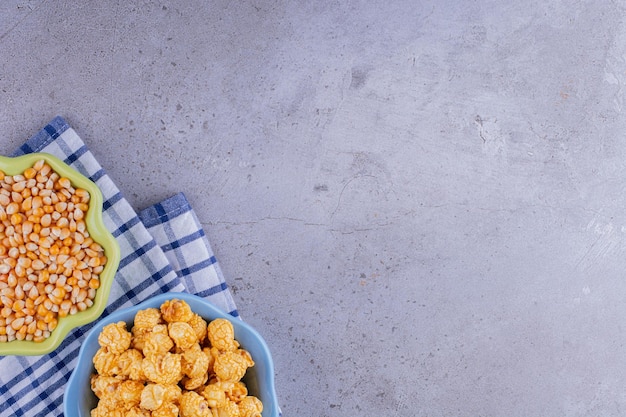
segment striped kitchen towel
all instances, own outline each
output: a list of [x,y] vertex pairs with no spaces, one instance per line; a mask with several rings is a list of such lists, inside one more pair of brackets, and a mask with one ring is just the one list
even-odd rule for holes
[[[78,135],[62,117],[56,117],[43,129],[19,148],[13,156],[36,152],[45,152],[55,155],[96,183],[102,191],[104,199],[103,220],[120,245],[121,259],[104,315],[121,308],[134,305],[156,294],[175,291],[189,292],[203,297],[233,316],[238,316],[237,310],[206,236],[193,210],[182,193],[173,196],[138,213],[133,209]],[[81,342],[91,326],[86,325],[72,331],[56,350],[48,355],[27,357],[12,356],[0,357],[0,417],[27,416],[62,416],[62,402],[65,386],[75,365]]]

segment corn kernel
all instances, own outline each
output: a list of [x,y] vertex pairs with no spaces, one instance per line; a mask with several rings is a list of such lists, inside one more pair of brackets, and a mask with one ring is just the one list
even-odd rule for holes
[[63,177],[58,180],[59,185],[65,189],[70,188],[71,184],[69,179],[65,177]]

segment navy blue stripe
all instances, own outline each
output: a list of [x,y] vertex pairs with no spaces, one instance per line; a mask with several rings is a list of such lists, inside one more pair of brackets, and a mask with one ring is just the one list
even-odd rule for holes
[[173,273],[173,268],[169,264],[153,274],[125,293],[124,296],[110,304],[105,310],[105,316],[116,310],[127,302],[130,301],[144,301],[137,296],[143,291],[156,283],[160,286],[154,292],[148,295],[148,298],[161,292],[168,292],[175,288],[179,281],[175,279],[169,281],[163,280],[169,273]]
[[164,204],[159,203],[154,206],[155,210],[156,211],[159,218],[163,222],[165,222],[169,220],[167,213],[164,208],[163,205]]
[[216,261],[215,257],[211,257],[188,267],[184,268],[179,271],[179,275],[184,276],[186,276],[194,273],[198,271],[206,268],[216,263]]
[[138,214],[145,226],[149,228],[156,225],[161,224],[165,221],[170,220],[186,212],[191,211],[191,207],[188,202],[183,192],[176,194],[159,203],[149,207],[139,212]]
[[[44,415],[49,415],[57,410],[62,404],[62,400],[63,394],[53,397],[44,392],[35,397],[30,401],[19,408],[20,411],[26,413],[39,404],[45,399],[47,411]],[[59,372],[62,374],[54,383],[47,387],[48,392],[52,392],[60,388],[66,384],[71,374],[72,370],[65,367],[57,363],[53,375],[57,376]],[[71,354],[77,357],[79,349],[75,349]],[[28,387],[23,391],[30,392],[32,387]],[[52,397],[53,401],[49,401]]]
[[49,124],[44,127],[44,130],[48,133],[49,137],[53,140],[59,137],[61,133],[56,128],[56,127],[51,124]]
[[156,243],[153,239],[143,246],[135,249],[134,252],[128,255],[120,261],[118,269],[120,269],[142,256],[147,252],[156,246]]
[[[24,412],[30,411],[33,408],[45,400],[48,412],[43,415],[47,415],[56,411],[62,404],[62,400],[63,394],[53,397],[45,393],[45,390],[30,401],[19,408],[19,411]],[[72,372],[72,370],[57,362],[52,370],[53,370],[52,375],[58,376],[58,379],[46,388],[50,393],[60,388],[66,384]],[[67,354],[67,357],[77,356],[80,347]],[[33,387],[26,387],[22,392],[30,392]],[[39,378],[42,380],[49,380],[47,379]],[[49,401],[52,397],[53,401]],[[16,397],[20,397],[17,394]]]
[[228,287],[226,283],[221,283],[219,284],[214,286],[210,288],[203,291],[197,293],[196,295],[200,296],[201,297],[207,297],[226,290],[228,289]]
[[99,170],[89,177],[89,179],[95,183],[96,182],[105,175],[105,173],[104,169],[99,169]]
[[161,283],[158,289],[152,293],[147,295],[148,298],[159,293],[159,289],[168,292],[176,287],[177,280],[165,281],[162,279],[169,273],[173,272],[170,265],[166,265],[165,267],[148,277],[118,299],[109,305],[105,310],[105,312],[102,317],[104,317],[115,311],[128,302],[139,302],[144,301],[137,296],[143,291],[151,286],[156,282]]
[[[37,363],[28,368],[25,368],[25,372],[29,370],[26,375],[22,373],[18,375],[6,385],[12,386],[25,379],[27,375],[31,375],[33,370],[37,369],[46,363],[54,363],[55,367],[49,369],[35,380],[39,385],[41,381],[46,381],[50,379],[64,368],[63,361],[56,360],[60,352],[64,353],[63,357],[66,358],[77,356],[80,345],[69,352],[63,352],[67,347],[84,334],[84,329],[78,328],[68,334],[68,335],[55,351],[43,356]],[[32,391],[32,386],[28,385],[14,395],[15,398],[19,398]],[[21,407],[22,410],[32,408],[37,402],[36,398]],[[90,329],[96,322],[84,326]],[[45,398],[49,397],[47,394]]]
[[50,143],[57,138],[63,133],[70,128],[70,127],[62,117],[57,116],[47,125],[36,134],[33,136],[24,144],[13,153],[12,156],[16,156],[39,151],[46,147]]
[[109,198],[103,202],[103,210],[105,211],[112,207],[112,206],[123,198],[121,192],[117,192],[117,193]]
[[29,154],[34,152],[34,151],[30,146],[28,143],[24,143],[19,149],[22,155],[23,154]]
[[67,156],[64,160],[66,164],[70,165],[80,158],[83,154],[87,153],[88,149],[87,149],[86,145],[83,145],[71,154]]
[[113,236],[117,237],[125,233],[131,229],[134,226],[139,223],[140,223],[140,221],[137,217],[133,217],[127,222],[121,225],[119,228],[112,232]]
[[179,239],[168,244],[162,246],[162,249],[166,252],[176,249],[195,240],[199,239],[205,236],[201,228],[200,230]]
[[[10,407],[11,406],[13,405],[17,402],[16,401],[14,397],[9,397],[6,401]],[[3,395],[5,392],[5,390],[3,390]]]

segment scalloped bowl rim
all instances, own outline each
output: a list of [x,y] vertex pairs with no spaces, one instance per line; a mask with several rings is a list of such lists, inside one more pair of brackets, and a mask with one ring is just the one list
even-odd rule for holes
[[107,263],[100,275],[100,286],[97,291],[93,306],[81,312],[58,319],[58,326],[44,342],[21,341],[16,340],[9,342],[0,343],[0,356],[16,355],[23,356],[43,355],[51,352],[59,346],[71,330],[94,321],[101,315],[106,306],[111,288],[120,260],[120,249],[117,241],[104,225],[102,217],[103,205],[103,196],[101,191],[95,183],[73,168],[52,154],[38,152],[15,157],[0,156],[0,170],[9,175],[15,175],[23,172],[27,168],[33,166],[35,162],[44,159],[55,172],[70,179],[71,184],[85,189],[90,193],[89,208],[85,214],[85,222],[90,236],[103,247],[107,258]]
[[91,391],[89,379],[94,370],[92,359],[99,347],[97,338],[103,327],[108,324],[124,320],[130,328],[138,310],[153,307],[158,308],[165,300],[179,299],[188,303],[193,311],[201,316],[206,320],[212,320],[219,317],[229,320],[233,325],[235,332],[235,338],[240,342],[241,347],[249,351],[255,362],[255,366],[249,369],[244,379],[251,395],[255,395],[263,401],[264,409],[262,413],[263,417],[276,417],[281,416],[274,385],[274,368],[272,358],[268,347],[261,335],[253,328],[245,322],[226,313],[203,298],[189,293],[171,292],[154,296],[136,305],[116,311],[96,323],[87,335],[80,349],[75,367],[70,377],[64,393],[63,404],[64,417],[88,417],[92,408],[96,406],[96,397]]

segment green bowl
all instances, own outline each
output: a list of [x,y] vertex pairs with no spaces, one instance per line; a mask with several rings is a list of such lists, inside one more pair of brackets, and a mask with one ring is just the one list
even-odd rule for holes
[[107,258],[107,262],[100,276],[100,285],[98,289],[92,306],[81,312],[58,319],[58,325],[44,341],[40,342],[14,340],[10,342],[0,342],[0,356],[14,355],[25,356],[43,355],[51,352],[57,348],[71,330],[94,321],[101,315],[107,303],[110,291],[120,260],[120,250],[117,241],[105,226],[102,219],[103,201],[102,193],[96,184],[75,170],[53,155],[45,153],[33,153],[13,158],[0,156],[0,170],[9,175],[19,174],[42,159],[48,163],[54,171],[63,177],[67,177],[75,188],[83,188],[90,193],[89,208],[85,214],[85,224],[91,238],[101,245]]

